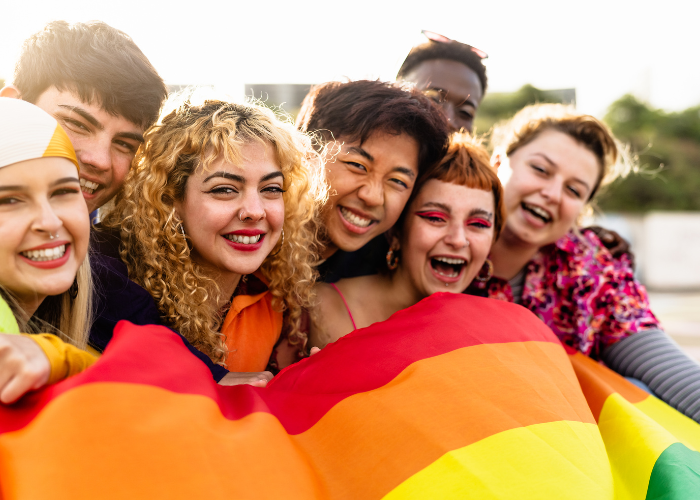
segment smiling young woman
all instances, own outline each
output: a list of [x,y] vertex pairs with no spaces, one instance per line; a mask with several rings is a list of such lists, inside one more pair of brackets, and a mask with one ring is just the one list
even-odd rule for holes
[[313,227],[318,207],[326,200],[322,166],[308,139],[290,125],[278,121],[270,111],[256,106],[209,100],[201,104],[183,103],[147,132],[145,146],[138,155],[114,210],[105,220],[105,225],[121,229],[122,256],[131,277],[154,297],[164,322],[179,332],[215,362],[225,363],[230,370],[240,372],[264,371],[284,324],[292,342],[304,344],[305,336],[299,332],[300,311],[311,304],[315,255],[318,250]]
[[465,134],[458,134],[453,137],[447,154],[440,163],[427,171],[416,183],[414,192],[395,226],[390,232],[391,246],[385,258],[389,271],[374,275],[343,279],[334,284],[318,284],[319,304],[313,312],[310,345],[322,347],[352,331],[387,319],[396,312],[411,306],[433,293],[440,292],[461,293],[479,273],[488,272],[487,255],[503,224],[502,189],[494,169],[490,166],[488,153]]
[[330,82],[314,87],[305,99],[296,124],[301,130],[315,134],[317,150],[325,156],[330,198],[321,212],[322,262],[318,269],[322,280],[330,282],[346,277],[375,273],[386,249],[382,234],[393,226],[407,203],[417,178],[444,155],[448,141],[448,127],[443,113],[431,100],[415,89],[397,84],[377,81],[360,80],[348,82]]
[[[545,322],[564,343],[594,358],[602,360],[619,373],[642,380],[663,400],[700,422],[700,367],[686,356],[665,334],[650,308],[645,288],[636,281],[628,257],[613,258],[593,231],[579,229],[576,223],[600,188],[628,171],[630,166],[607,126],[592,116],[581,114],[564,105],[530,105],[494,131],[494,160],[504,183],[506,220],[502,235],[492,249],[490,256],[494,265],[494,275],[490,281],[473,283],[470,292],[522,304]],[[685,382],[679,385],[672,381],[681,379]]]

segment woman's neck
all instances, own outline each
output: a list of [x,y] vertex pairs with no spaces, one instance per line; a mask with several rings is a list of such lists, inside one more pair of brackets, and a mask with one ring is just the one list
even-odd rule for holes
[[540,248],[535,245],[531,245],[524,242],[512,234],[505,227],[503,232],[491,249],[490,258],[493,264],[495,276],[506,280],[510,280],[518,274],[534,256]]
[[387,305],[390,310],[389,316],[397,311],[405,309],[415,304],[424,298],[425,295],[417,291],[411,281],[407,270],[400,266],[395,272],[385,278],[386,280],[387,291],[386,295],[387,299]]
[[16,301],[19,306],[25,313],[27,318],[31,318],[36,312],[46,297],[47,296],[40,296],[35,295],[30,298],[24,299],[17,298]]

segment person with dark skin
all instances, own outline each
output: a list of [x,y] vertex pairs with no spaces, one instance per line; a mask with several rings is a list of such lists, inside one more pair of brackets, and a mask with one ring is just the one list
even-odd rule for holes
[[422,31],[428,37],[428,41],[412,48],[398,72],[397,80],[414,83],[417,88],[440,105],[445,113],[452,128],[456,130],[463,129],[472,133],[474,123],[474,119],[487,88],[487,76],[483,60],[488,56],[484,52],[471,46],[428,31]]
[[[483,60],[488,57],[486,53],[470,45],[456,41],[439,34],[424,30],[423,33],[429,40],[412,48],[398,72],[396,79],[414,84],[416,88],[439,104],[445,113],[451,127],[456,130],[463,129],[471,133],[473,130],[474,120],[487,88],[487,76]],[[605,246],[616,259],[626,254],[634,268],[634,256],[627,241],[617,233],[599,226],[592,226],[586,229],[595,232]]]

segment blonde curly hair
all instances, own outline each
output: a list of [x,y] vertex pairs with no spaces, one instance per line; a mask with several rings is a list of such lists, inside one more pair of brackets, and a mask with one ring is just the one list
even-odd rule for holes
[[227,353],[225,339],[219,331],[222,320],[221,308],[231,297],[221,297],[214,276],[210,276],[190,258],[191,249],[175,215],[174,202],[183,199],[188,178],[199,168],[208,169],[212,162],[222,156],[229,162],[241,165],[241,147],[252,142],[268,144],[273,148],[284,176],[284,240],[279,242],[260,268],[269,285],[275,308],[286,311],[286,326],[291,344],[305,344],[307,338],[300,330],[302,310],[312,304],[316,273],[312,265],[317,258],[318,249],[316,214],[326,200],[327,193],[322,164],[308,137],[275,117],[271,111],[260,106],[212,100],[196,105],[187,100],[162,118],[147,133],[113,209],[104,220],[104,225],[120,229],[122,242],[121,256],[128,267],[130,276],[154,297],[163,320],[216,362],[223,362]]

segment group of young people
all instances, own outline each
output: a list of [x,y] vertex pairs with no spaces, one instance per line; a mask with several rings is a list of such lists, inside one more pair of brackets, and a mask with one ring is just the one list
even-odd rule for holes
[[[468,134],[487,85],[482,50],[429,33],[425,44],[412,48],[395,82],[365,81],[331,82],[315,86],[305,99],[295,126],[256,104],[176,96],[164,104],[168,91],[155,69],[127,35],[104,24],[53,22],[25,42],[12,83],[0,92],[0,332],[0,401],[11,404],[27,392],[84,370],[107,348],[117,321],[168,326],[208,366],[218,383],[265,385],[276,372],[357,329],[379,322],[437,292],[468,293],[519,303],[537,315],[566,344],[605,363],[613,370],[639,381],[673,407],[700,422],[700,368],[667,337],[651,311],[644,287],[635,280],[628,254],[612,255],[593,231],[580,228],[578,223],[599,190],[626,172],[624,152],[603,122],[562,105],[532,105],[495,129],[491,136],[492,155]],[[89,212],[101,210],[101,223],[91,225]]]

